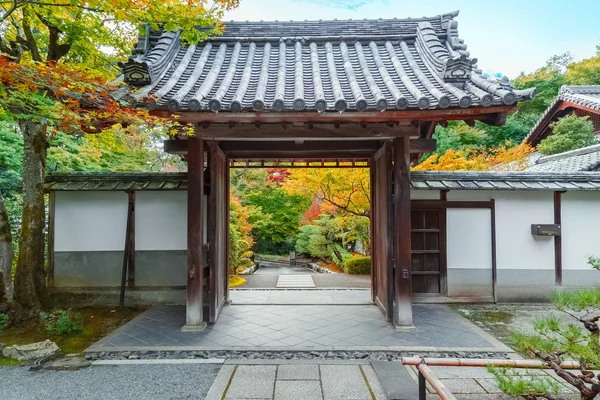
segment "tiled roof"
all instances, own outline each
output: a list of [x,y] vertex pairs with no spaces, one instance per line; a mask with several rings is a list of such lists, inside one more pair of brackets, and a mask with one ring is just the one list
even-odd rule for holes
[[411,185],[413,189],[422,190],[497,190],[546,191],[600,191],[600,174],[591,172],[582,172],[569,174],[563,173],[503,172],[468,172],[460,171],[450,172],[416,171],[411,173]]
[[527,169],[528,171],[537,172],[566,173],[597,170],[600,166],[600,144],[583,148],[554,155],[542,157],[538,158],[532,166]]
[[[600,191],[600,174],[591,172],[582,172],[569,174],[518,172],[466,172],[462,171],[448,172],[426,171],[412,171],[411,176],[411,187],[416,190],[483,190],[568,191]],[[47,176],[45,186],[46,191],[113,191],[136,190],[187,190],[187,173],[70,173],[68,174],[54,174]]]
[[424,109],[509,105],[535,96],[535,89],[523,91],[514,90],[506,77],[495,83],[482,76],[457,32],[456,12],[430,18],[406,19],[351,20],[288,22],[227,22],[223,35],[195,45],[182,45],[178,32],[150,32],[138,42],[134,54],[127,63],[122,64],[124,81],[140,88],[134,96],[138,102],[149,107],[174,111],[228,111],[239,112],[245,110],[301,111],[306,110],[327,111],[346,111]]
[[555,109],[558,104],[565,101],[600,112],[600,85],[582,86],[571,86],[563,85],[560,90],[558,95],[551,105],[547,109],[534,126],[525,140],[532,138],[535,133],[544,124],[549,123],[548,117],[555,112]]

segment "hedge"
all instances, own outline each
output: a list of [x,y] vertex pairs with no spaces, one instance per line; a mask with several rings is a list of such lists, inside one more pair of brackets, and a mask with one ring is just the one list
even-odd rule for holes
[[371,257],[355,257],[349,260],[345,264],[345,269],[346,273],[350,274],[359,275],[369,275],[371,272]]

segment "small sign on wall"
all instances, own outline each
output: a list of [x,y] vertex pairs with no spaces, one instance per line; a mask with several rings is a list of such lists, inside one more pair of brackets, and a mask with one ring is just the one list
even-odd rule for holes
[[531,234],[534,236],[561,236],[561,225],[557,224],[531,224]]

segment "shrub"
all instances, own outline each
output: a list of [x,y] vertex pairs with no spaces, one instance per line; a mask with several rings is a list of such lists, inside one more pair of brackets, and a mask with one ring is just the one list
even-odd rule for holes
[[68,310],[58,310],[51,313],[40,313],[40,318],[45,330],[50,334],[61,335],[81,332],[84,328],[84,323],[80,313],[75,312],[70,309]]
[[1,313],[0,314],[0,333],[2,333],[7,325],[8,325],[8,315]]
[[552,135],[541,141],[537,147],[538,151],[544,155],[551,155],[573,150],[592,145],[596,142],[593,125],[588,116],[582,117],[578,117],[575,115],[568,115],[551,124],[552,131]]
[[363,275],[367,275],[371,273],[371,257],[355,257],[349,260],[345,264],[345,270],[348,274]]
[[[338,266],[343,269],[345,269],[346,262],[350,261],[353,257],[353,256],[349,251],[345,249],[341,246],[337,244],[336,243],[333,250],[331,250],[330,256],[334,263]],[[340,255],[342,259],[341,261],[338,257],[338,255]]]

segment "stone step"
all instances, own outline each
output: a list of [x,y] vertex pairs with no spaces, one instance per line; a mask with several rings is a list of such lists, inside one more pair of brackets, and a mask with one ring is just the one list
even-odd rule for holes
[[371,364],[389,400],[415,400],[419,398],[418,389],[418,384],[405,366],[400,361],[372,361]]
[[278,280],[276,286],[278,288],[312,288],[316,287],[313,279],[311,275],[279,275]]

